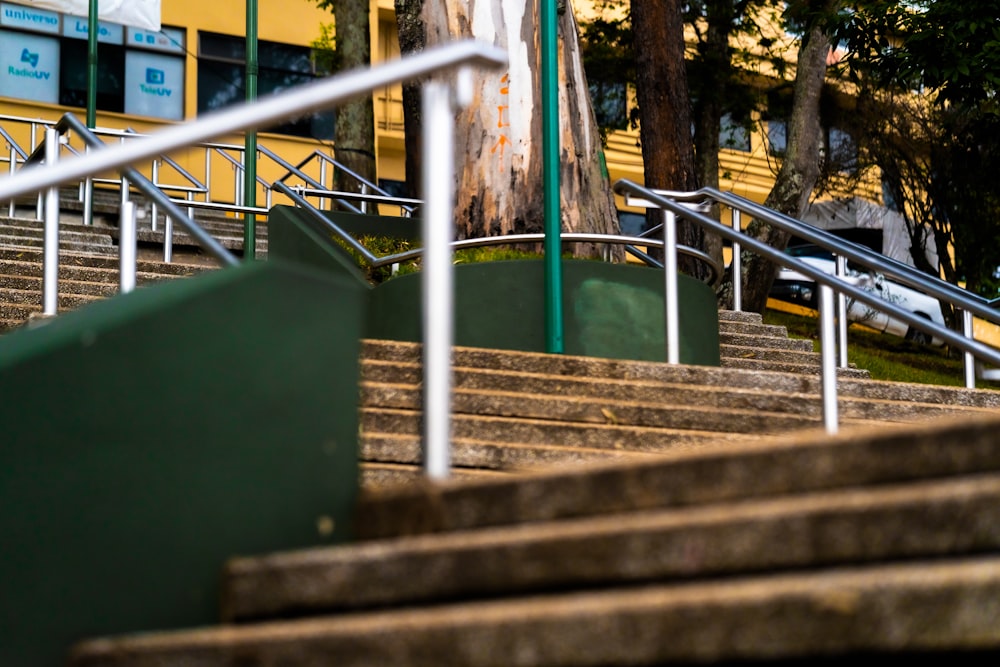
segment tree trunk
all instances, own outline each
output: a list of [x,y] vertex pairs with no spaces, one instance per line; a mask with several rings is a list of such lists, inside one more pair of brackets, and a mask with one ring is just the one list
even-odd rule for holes
[[[373,103],[370,95],[341,106],[337,111],[334,145],[335,158],[341,164],[372,183],[377,183]],[[370,44],[369,3],[365,0],[344,0],[330,5],[334,9],[337,51],[340,65],[345,70],[370,66]],[[362,188],[355,178],[337,169],[334,176],[335,189],[358,193]]]
[[[685,65],[682,8],[679,0],[633,0],[631,10],[636,59],[636,91],[639,113],[645,186],[650,188],[689,191],[697,189],[694,152],[691,134],[691,114]],[[703,250],[705,234],[701,227],[690,223],[678,224],[677,243]],[[681,256],[679,263],[681,270],[697,277],[706,276],[706,267]],[[650,210],[647,225],[660,224],[663,215],[658,211]]]
[[[471,37],[494,44],[508,51],[510,60],[507,72],[483,73],[477,82],[475,103],[459,112],[455,125],[458,156],[455,218],[459,238],[543,232],[542,108],[538,4],[505,0],[466,0],[458,1],[428,0],[423,7],[428,45]],[[563,230],[596,233],[618,233],[615,205],[601,155],[601,145],[580,56],[576,23],[569,5],[559,18],[560,44],[559,69],[561,224]]]
[[[402,99],[403,107],[406,192],[410,198],[419,198],[421,191],[420,175],[422,166],[421,127],[421,105],[420,82],[408,81],[402,85]],[[394,0],[400,51],[402,56],[418,53],[424,49],[426,40],[424,24],[422,18],[423,0]]]
[[[720,168],[719,159],[721,122],[723,115],[723,105],[733,73],[733,67],[729,42],[738,11],[730,0],[714,0],[706,3],[707,32],[704,41],[700,44],[698,70],[702,75],[695,104],[694,141],[696,173],[697,182],[703,187],[718,189],[720,180],[719,174]],[[704,238],[704,251],[721,264],[723,259],[723,246],[721,238],[709,232]],[[710,213],[714,219],[719,220],[719,210],[716,205]]]
[[[798,55],[792,114],[788,126],[787,150],[775,182],[763,205],[797,219],[802,215],[819,175],[820,117],[820,97],[825,77],[830,41],[820,23],[808,29]],[[745,252],[742,257],[743,305],[744,310],[763,313],[766,308],[768,296],[778,270],[778,266],[751,252]],[[762,221],[753,219],[747,227],[748,234],[782,251],[790,240],[788,234]],[[732,303],[731,278],[723,292],[725,302]],[[829,10],[837,3],[826,1],[823,8]]]

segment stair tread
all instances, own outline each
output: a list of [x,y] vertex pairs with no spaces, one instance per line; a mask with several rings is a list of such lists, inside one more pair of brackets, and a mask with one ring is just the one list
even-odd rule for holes
[[[983,557],[729,578],[717,581],[657,585],[412,608],[249,625],[211,628],[90,641],[77,646],[68,664],[75,666],[179,664],[228,664],[252,651],[259,664],[289,664],[306,660],[344,666],[381,664],[509,666],[514,655],[519,665],[583,664],[594,665],[798,658],[803,652],[848,654],[855,652],[983,648],[1000,640],[1000,627],[991,611],[1000,593],[1000,558]],[[962,619],[935,623],[933,619]]]

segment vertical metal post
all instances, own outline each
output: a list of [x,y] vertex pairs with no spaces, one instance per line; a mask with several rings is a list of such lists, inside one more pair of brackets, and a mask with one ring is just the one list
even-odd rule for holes
[[[327,182],[328,166],[326,161],[321,159],[320,162],[320,182],[324,188],[327,188]],[[320,196],[317,208],[320,210],[325,210],[329,204],[330,209],[333,210],[332,202],[329,201],[327,197]],[[328,190],[334,190],[333,186],[331,185]]]
[[[836,322],[837,326],[838,364],[840,368],[848,368],[848,333],[847,302],[846,297],[843,293],[837,292],[836,304],[837,308]],[[847,257],[837,255],[836,260],[836,275],[841,278],[846,278],[847,274]]]
[[[742,311],[742,274],[741,247],[738,242],[734,242],[732,248],[732,263],[733,305],[734,310],[738,312]],[[735,232],[741,232],[741,213],[738,209],[732,208],[732,226]]]
[[424,84],[422,93],[423,141],[425,146],[434,146],[435,150],[428,152],[423,161],[421,178],[425,210],[423,224],[424,263],[422,278],[424,393],[424,467],[427,477],[442,480],[450,475],[451,403],[451,351],[453,336],[453,278],[451,241],[453,236],[454,144],[454,118],[450,87],[443,82],[430,81]]
[[837,379],[835,357],[835,339],[833,311],[834,307],[833,289],[829,286],[824,284],[818,284],[819,290],[820,339],[821,343],[821,390],[824,426],[827,433],[833,434],[837,433],[839,426],[837,394]]
[[96,107],[98,84],[98,42],[99,28],[98,24],[99,4],[98,0],[89,0],[88,21],[88,58],[87,81],[86,110],[86,124],[89,129],[94,129],[96,125]]
[[[16,161],[17,155],[13,145],[10,148],[9,175],[12,176],[16,171],[17,162]],[[16,208],[14,199],[11,199],[8,206],[8,217],[14,217],[16,212]]]
[[[964,352],[963,357],[965,388],[974,389],[976,385],[975,368],[975,359],[971,352]],[[973,316],[971,312],[966,310],[962,310],[963,334],[967,339],[974,340]]]
[[173,231],[173,219],[168,215],[164,215],[164,234],[163,257],[163,261],[166,263],[172,263]]
[[[159,176],[160,160],[155,158],[152,162],[151,171],[151,175],[153,184],[159,187]],[[151,201],[151,231],[156,231],[158,226],[158,207],[155,201]]]
[[564,338],[562,290],[560,190],[558,75],[558,19],[555,0],[540,0],[542,117],[543,149],[543,202],[545,238],[544,242],[546,350],[551,353],[562,353],[564,349]]
[[120,293],[128,293],[134,290],[136,283],[136,204],[131,201],[126,201],[121,205],[120,218],[119,259],[119,285]]
[[667,362],[673,364],[679,363],[679,309],[678,286],[677,248],[676,237],[676,217],[673,212],[664,210],[663,239],[664,244],[665,334],[666,356]]
[[[57,315],[58,305],[59,234],[59,186],[53,186],[45,192],[44,217],[43,282],[43,315],[52,316]],[[58,160],[60,148],[59,135],[55,129],[49,127],[45,132],[45,147],[44,151],[46,168],[52,168]]]
[[[258,48],[257,29],[258,19],[257,0],[246,0],[246,102],[253,102],[257,99],[258,85]],[[256,207],[257,143],[257,130],[247,130],[245,137],[244,170],[244,204],[249,207]],[[246,213],[244,221],[244,259],[253,261],[256,255],[255,213]]]

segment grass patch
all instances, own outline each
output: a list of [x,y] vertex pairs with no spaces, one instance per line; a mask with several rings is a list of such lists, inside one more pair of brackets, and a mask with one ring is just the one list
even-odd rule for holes
[[[869,371],[873,379],[953,386],[964,386],[964,372],[962,359],[956,355],[950,354],[947,347],[923,346],[890,334],[879,333],[851,323],[848,329],[848,362]],[[785,326],[790,337],[808,339],[814,341],[814,350],[819,351],[818,323],[817,318],[768,309],[763,316],[764,323]],[[978,380],[977,387],[998,390],[1000,383]]]

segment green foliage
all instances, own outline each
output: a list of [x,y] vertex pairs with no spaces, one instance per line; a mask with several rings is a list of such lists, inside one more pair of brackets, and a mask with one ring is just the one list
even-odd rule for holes
[[319,25],[320,35],[311,42],[314,70],[319,74],[329,74],[338,70],[340,66],[337,50],[335,27],[334,23],[325,23]]
[[[486,246],[463,249],[454,252],[453,264],[461,264],[528,259],[537,259],[543,256],[540,253],[508,246]],[[375,267],[368,265],[359,254],[338,238],[333,237],[335,242],[348,252],[365,274],[370,283],[379,284],[397,276],[420,272],[422,259],[418,258],[399,263],[395,268],[390,265]],[[377,235],[363,235],[356,240],[378,258],[385,257],[406,252],[419,247],[409,240]]]
[[[882,334],[853,325],[849,328],[848,341],[848,360],[857,367],[868,370],[873,379],[881,380],[952,386],[964,386],[964,374],[962,360],[949,354],[948,349],[920,345],[889,334]],[[814,340],[814,350],[819,351],[818,324],[815,318],[796,315],[776,310],[767,310],[764,314],[764,323],[787,327],[790,337]],[[981,388],[1000,389],[1000,383],[980,381],[977,386]]]
[[[851,13],[845,15],[838,37],[850,48],[850,74],[861,90],[859,97],[865,104],[862,147],[872,163],[881,167],[888,190],[906,217],[913,235],[932,231],[947,279],[956,282],[964,277],[972,291],[989,292],[993,268],[1000,263],[1000,204],[995,175],[1000,169],[1000,20],[1000,0],[872,0],[859,3]],[[947,250],[955,249],[954,264]]]
[[899,85],[931,91],[939,103],[966,107],[984,105],[989,113],[997,114],[997,95],[1000,88],[1000,0],[875,0],[859,4],[856,11],[847,17],[840,35],[864,65],[863,74],[875,77],[884,85]]

